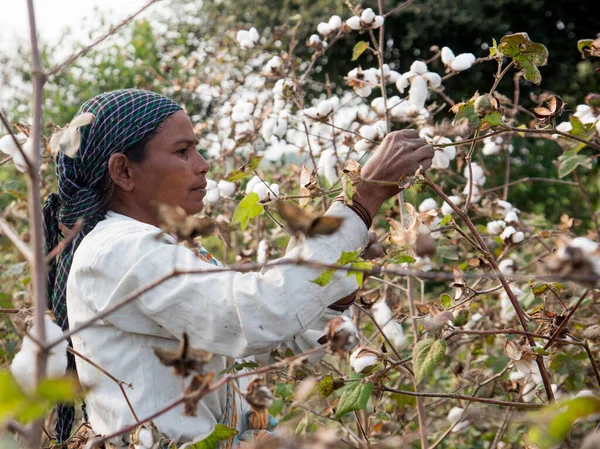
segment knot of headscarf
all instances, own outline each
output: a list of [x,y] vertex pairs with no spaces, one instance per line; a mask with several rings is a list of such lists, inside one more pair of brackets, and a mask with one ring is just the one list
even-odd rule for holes
[[[74,254],[81,241],[104,217],[106,212],[100,189],[105,181],[110,155],[123,152],[155,130],[157,126],[182,107],[167,97],[149,91],[126,89],[101,94],[83,104],[75,116],[88,112],[94,114],[95,118],[91,124],[80,128],[81,140],[79,152],[72,158],[60,152],[56,159],[56,173],[58,180],[58,194],[50,194],[43,208],[44,231],[47,254],[58,244],[62,235],[59,224],[71,228],[79,218],[84,221],[81,230],[48,266],[48,307],[55,315],[59,326],[64,330],[69,328],[66,304],[66,284]],[[72,411],[61,406],[56,428],[58,441],[63,442],[68,438],[72,423]],[[68,352],[70,369],[75,369],[74,357]]]

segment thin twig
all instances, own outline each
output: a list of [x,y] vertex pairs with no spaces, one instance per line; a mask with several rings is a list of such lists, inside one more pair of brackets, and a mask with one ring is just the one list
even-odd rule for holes
[[544,349],[548,349],[556,340],[560,335],[567,325],[575,312],[580,305],[586,297],[592,290],[588,289],[582,295],[577,302],[569,311],[567,315],[560,324],[552,335],[548,342],[545,344]]
[[8,222],[7,222],[0,216],[0,229],[8,238],[25,258],[29,262],[33,262],[33,254],[31,249],[18,235]]
[[406,0],[405,2],[393,8],[389,11],[383,15],[384,18],[398,11],[398,10],[402,9],[406,7],[415,1],[416,0]]
[[544,406],[541,404],[536,404],[521,402],[515,402],[499,400],[494,399],[477,397],[453,393],[431,393],[417,392],[395,389],[383,386],[381,390],[402,395],[424,398],[445,398],[483,403],[487,404],[511,407],[520,408],[540,408]]

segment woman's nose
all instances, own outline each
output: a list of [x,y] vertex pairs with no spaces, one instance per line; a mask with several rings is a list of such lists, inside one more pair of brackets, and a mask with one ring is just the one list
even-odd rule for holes
[[206,174],[210,169],[210,165],[208,161],[198,152],[197,153],[197,157],[195,163],[195,171],[198,173],[202,174]]

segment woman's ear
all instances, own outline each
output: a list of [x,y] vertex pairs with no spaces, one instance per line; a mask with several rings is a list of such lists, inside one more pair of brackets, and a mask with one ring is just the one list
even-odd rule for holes
[[129,192],[133,190],[135,185],[131,170],[131,163],[125,155],[120,153],[117,153],[110,156],[108,163],[108,170],[112,181],[114,185],[125,191]]

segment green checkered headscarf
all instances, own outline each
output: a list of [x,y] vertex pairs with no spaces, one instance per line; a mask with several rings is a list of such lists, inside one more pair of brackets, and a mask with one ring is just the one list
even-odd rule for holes
[[[108,160],[112,154],[122,153],[155,130],[157,126],[182,107],[167,97],[148,91],[127,89],[101,94],[83,104],[75,116],[88,112],[94,114],[95,119],[91,124],[81,128],[81,142],[79,150],[73,159],[60,152],[56,160],[56,174],[58,178],[58,194],[49,195],[43,210],[45,240],[47,253],[57,246],[62,235],[58,223],[71,228],[80,217],[85,221],[80,232],[48,266],[48,307],[55,315],[59,326],[64,330],[69,328],[66,305],[66,284],[74,254],[80,242],[105,216],[106,212],[101,193],[108,169]],[[60,443],[68,438],[74,410],[61,407],[57,424],[57,438]],[[73,356],[69,353],[69,368],[74,369],[75,365]]]

